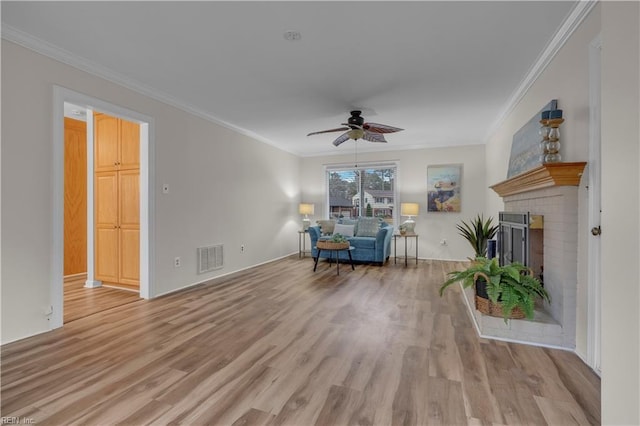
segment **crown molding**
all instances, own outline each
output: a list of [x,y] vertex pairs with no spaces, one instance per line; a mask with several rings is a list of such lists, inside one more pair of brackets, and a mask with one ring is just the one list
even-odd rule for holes
[[244,128],[239,127],[220,119],[197,107],[182,101],[168,94],[146,85],[134,79],[127,77],[120,73],[77,55],[41,39],[3,23],[1,25],[1,38],[70,66],[124,87],[140,94],[178,109],[243,135],[267,144],[290,154],[299,155],[292,151],[284,149],[272,141]]
[[489,140],[524,97],[535,82],[545,70],[559,51],[595,6],[601,0],[579,0],[574,8],[545,49],[538,58],[527,74],[508,100],[500,115],[490,128],[485,138],[485,143]]

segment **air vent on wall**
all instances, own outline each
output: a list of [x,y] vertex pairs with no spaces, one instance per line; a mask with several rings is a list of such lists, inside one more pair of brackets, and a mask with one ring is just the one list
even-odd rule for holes
[[198,273],[200,274],[219,269],[223,267],[223,244],[211,246],[205,247],[201,247],[197,249],[198,253]]

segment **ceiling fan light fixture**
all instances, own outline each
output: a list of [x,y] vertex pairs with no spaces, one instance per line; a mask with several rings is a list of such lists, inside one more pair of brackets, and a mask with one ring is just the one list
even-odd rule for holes
[[387,142],[383,134],[388,133],[392,133],[404,130],[403,129],[383,124],[369,122],[365,123],[360,110],[352,110],[350,113],[351,115],[346,123],[342,123],[343,127],[308,133],[309,136],[326,133],[339,132],[346,132],[333,141],[333,145],[338,146],[349,139],[357,140],[362,139],[372,142],[378,142],[385,143]]
[[290,31],[286,31],[283,36],[285,40],[294,42],[295,41],[300,41],[301,39],[301,34],[299,31],[291,30]]

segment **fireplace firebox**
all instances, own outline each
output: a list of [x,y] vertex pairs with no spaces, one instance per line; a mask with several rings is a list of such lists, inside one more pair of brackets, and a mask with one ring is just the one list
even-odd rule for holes
[[506,265],[517,262],[529,267],[533,271],[533,275],[539,279],[544,285],[543,274],[543,216],[539,215],[532,215],[528,212],[523,213],[513,212],[499,212],[499,226],[497,246],[499,261],[500,265]]

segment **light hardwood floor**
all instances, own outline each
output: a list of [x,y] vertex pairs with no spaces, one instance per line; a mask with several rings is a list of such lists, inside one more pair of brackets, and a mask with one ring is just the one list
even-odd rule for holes
[[337,277],[334,266],[322,263],[314,274],[312,260],[295,256],[245,271],[154,300],[135,302],[68,323],[63,329],[2,346],[2,416],[23,416],[39,424],[126,424],[343,425],[530,424],[541,425],[598,424],[600,420],[600,380],[571,352],[478,339],[457,287],[441,298],[436,293],[445,273],[459,265],[454,262],[420,261],[418,267],[388,264],[384,267],[357,265],[355,271],[345,267]]
[[64,283],[64,324],[102,311],[136,301],[141,300],[137,292],[107,287],[89,288],[84,288],[84,277],[80,277],[82,278],[69,280]]

